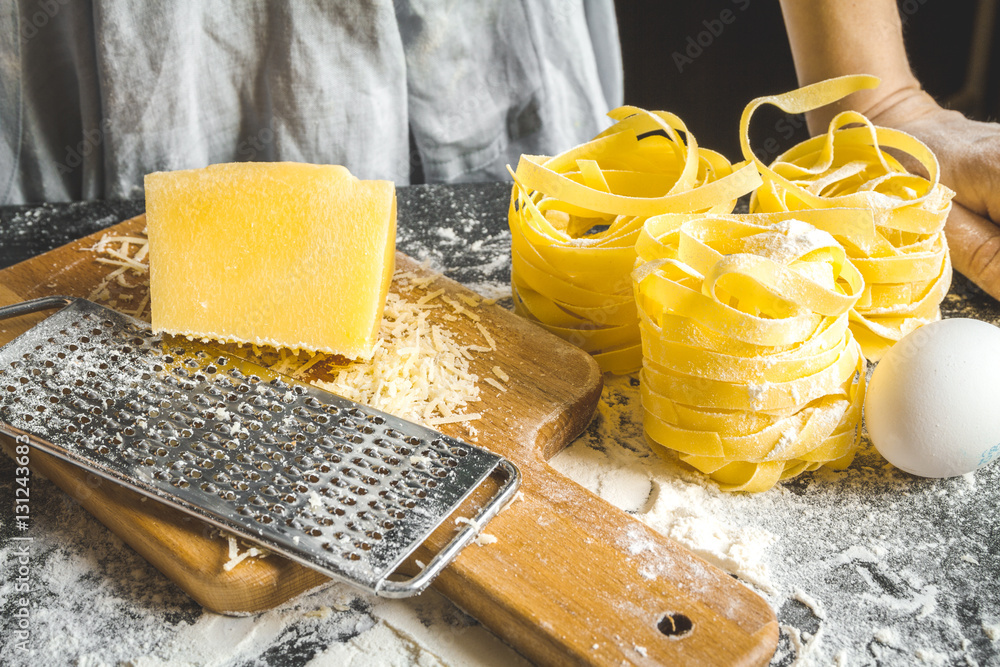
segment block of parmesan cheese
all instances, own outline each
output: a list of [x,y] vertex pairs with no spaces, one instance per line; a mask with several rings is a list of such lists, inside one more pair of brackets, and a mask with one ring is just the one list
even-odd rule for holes
[[236,163],[213,165],[202,169],[151,173],[145,177],[146,215],[148,226],[152,323],[154,331],[216,340],[339,354],[351,358],[368,358],[372,355],[394,266],[396,218],[395,190],[392,181],[361,181],[340,166],[287,163]]

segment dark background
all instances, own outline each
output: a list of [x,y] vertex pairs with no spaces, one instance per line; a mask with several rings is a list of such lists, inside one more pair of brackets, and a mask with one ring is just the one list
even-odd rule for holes
[[[731,160],[741,159],[737,126],[744,105],[757,96],[785,92],[798,86],[778,0],[708,0],[688,3],[647,0],[619,0],[616,5],[624,62],[626,103],[644,108],[668,110],[680,116],[702,146],[722,152]],[[940,102],[980,120],[997,120],[1000,114],[1000,25],[993,21],[984,85],[975,87],[972,98],[960,99],[956,97],[965,85],[970,66],[974,25],[984,22],[976,9],[990,0],[900,0],[898,4],[904,20],[904,32],[911,65],[925,88]],[[809,136],[803,122],[795,129],[781,111],[767,105],[755,114],[750,139],[756,150],[772,137],[783,152]],[[680,71],[673,57],[675,52],[685,57],[689,44],[707,29],[705,20],[719,32],[692,62],[682,62]],[[736,16],[730,25],[713,24],[727,8]]]

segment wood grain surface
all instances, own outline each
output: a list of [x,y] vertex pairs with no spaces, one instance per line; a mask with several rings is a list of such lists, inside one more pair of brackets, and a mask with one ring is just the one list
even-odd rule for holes
[[[725,574],[553,470],[546,461],[586,427],[600,398],[602,380],[597,366],[587,354],[501,308],[483,304],[475,310],[498,345],[495,353],[473,355],[472,371],[484,379],[498,365],[510,376],[506,393],[481,382],[482,401],[472,408],[483,415],[475,424],[478,443],[512,460],[522,470],[522,496],[486,526],[498,542],[466,548],[435,582],[433,586],[537,664],[650,665],[766,664],[775,649],[779,631],[773,611],[761,598]],[[203,606],[222,613],[251,613],[271,607],[327,582],[321,575],[279,556],[247,560],[227,573],[222,566],[229,559],[227,541],[208,525],[37,451],[32,454],[32,467],[79,501],[91,513]],[[0,305],[48,295],[88,296],[109,271],[90,250],[102,232],[0,271]],[[45,315],[0,322],[0,344],[10,341]],[[482,339],[471,319],[439,320],[461,339]],[[424,550],[440,548],[455,532],[450,519],[425,543]],[[453,296],[472,293],[453,281],[438,276],[432,287]],[[123,234],[141,233],[145,221],[141,215],[108,231]],[[329,379],[330,364],[316,364],[305,379]],[[397,269],[427,272],[406,256],[397,254]],[[469,499],[457,513],[468,517],[487,489]],[[457,437],[471,438],[461,425],[445,425],[442,430]],[[132,305],[145,288],[134,287]]]

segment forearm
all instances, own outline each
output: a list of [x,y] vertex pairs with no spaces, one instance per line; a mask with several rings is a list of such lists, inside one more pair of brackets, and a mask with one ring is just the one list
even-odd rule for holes
[[812,133],[823,131],[834,114],[845,109],[853,109],[872,117],[883,114],[924,95],[918,82],[910,70],[904,46],[901,20],[894,0],[780,0],[800,86],[837,76],[863,73],[877,75],[883,81],[878,88],[855,93],[839,103],[810,113],[807,119]]

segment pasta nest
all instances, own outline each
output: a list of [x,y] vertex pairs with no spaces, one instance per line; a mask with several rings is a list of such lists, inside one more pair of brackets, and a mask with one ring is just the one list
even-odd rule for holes
[[667,112],[621,107],[608,114],[616,123],[590,141],[554,157],[522,155],[515,173],[509,216],[512,239],[512,290],[516,312],[592,354],[604,372],[630,373],[642,366],[638,318],[629,276],[636,259],[635,244],[644,222],[652,216],[667,212],[731,212],[737,199],[761,183],[754,164],[734,166],[718,153],[700,147],[681,119]]
[[[879,360],[897,340],[924,324],[940,319],[940,304],[950,288],[952,269],[944,229],[954,193],[939,182],[940,169],[936,157],[925,144],[901,131],[875,126],[859,112],[843,112],[833,118],[826,133],[800,143],[765,166],[750,149],[747,131],[752,114],[763,104],[772,104],[790,113],[806,112],[862,89],[877,85],[878,79],[868,76],[852,76],[824,81],[783,95],[758,98],[745,108],[741,122],[741,137],[744,156],[756,163],[764,181],[752,197],[750,212],[857,209],[867,212],[864,224],[858,222],[856,213],[844,213],[845,225],[828,229],[846,249],[849,257],[864,277],[867,286],[850,314],[851,328],[869,360]],[[913,168],[924,172],[926,177],[909,171],[896,156],[906,156]]]
[[850,464],[860,440],[860,419],[864,396],[866,361],[849,328],[849,313],[865,289],[863,279],[833,235],[795,217],[795,212],[751,215],[663,215],[648,219],[637,242],[638,262],[632,275],[641,324],[644,365],[640,375],[645,434],[655,452],[675,451],[683,461],[709,475],[728,491],[764,491],[779,481],[824,465],[840,469]]

